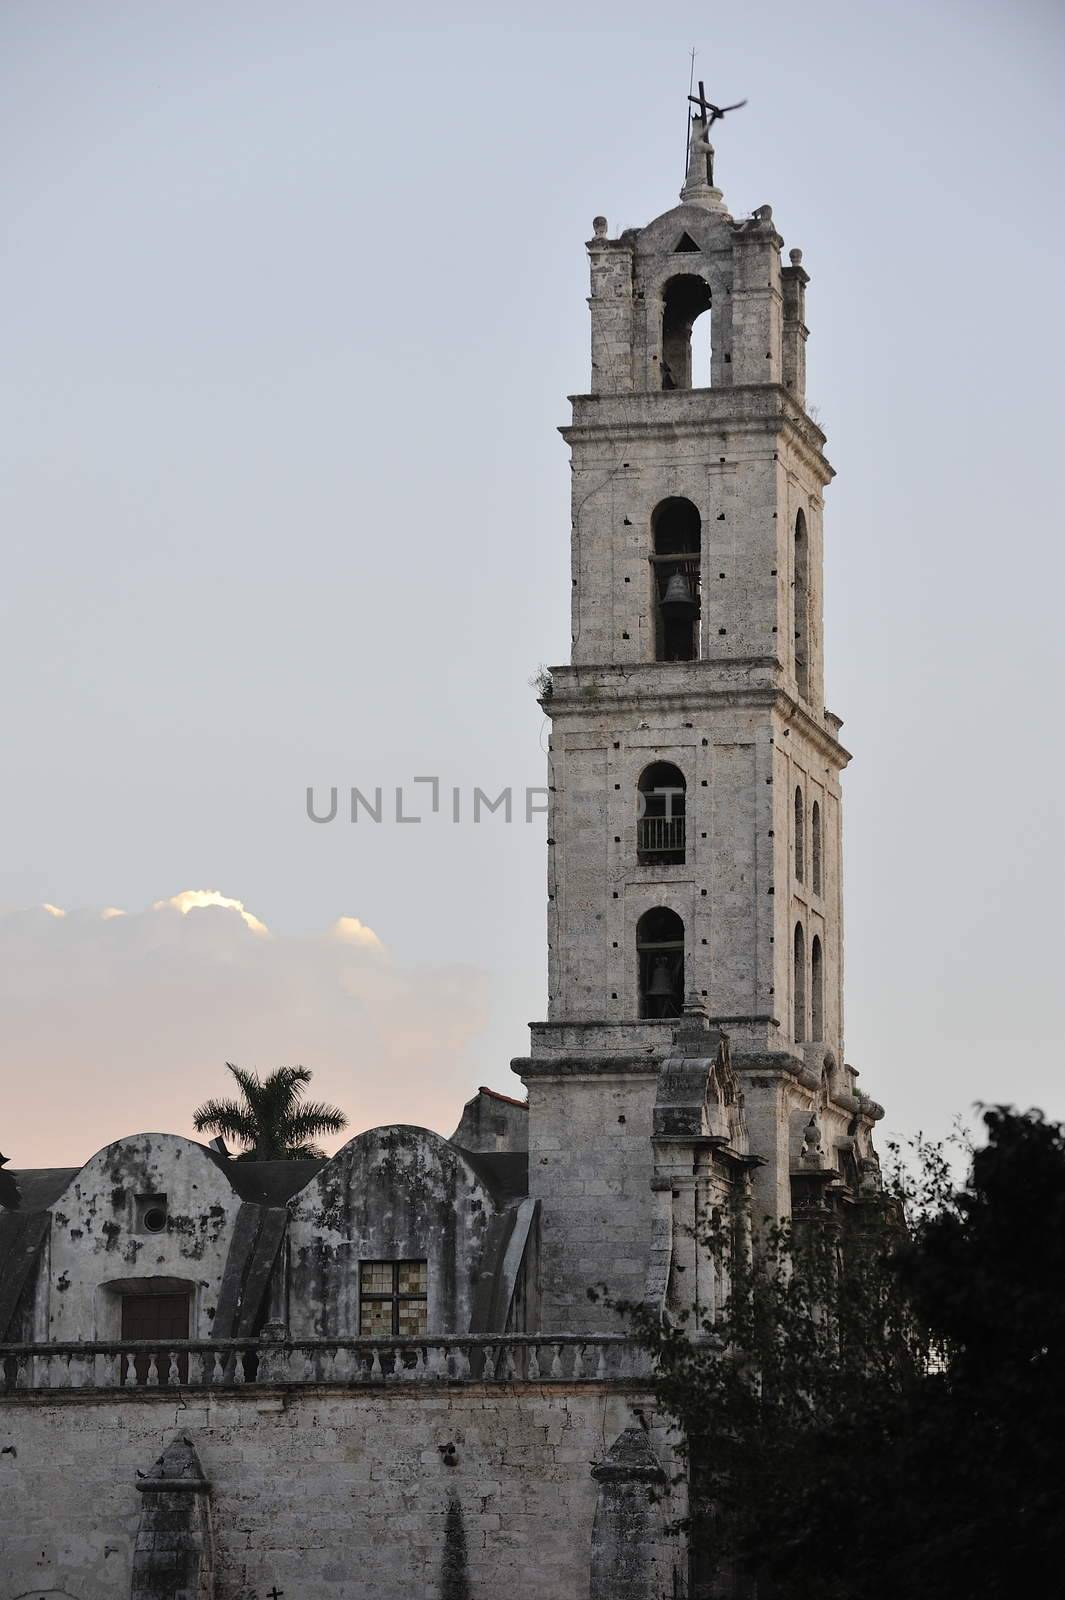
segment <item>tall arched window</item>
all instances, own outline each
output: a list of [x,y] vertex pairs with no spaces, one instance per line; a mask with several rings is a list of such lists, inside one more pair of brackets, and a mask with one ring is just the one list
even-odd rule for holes
[[684,925],[680,917],[669,908],[657,907],[644,913],[637,924],[636,939],[638,970],[639,1012],[641,1018],[664,1018],[680,1016],[682,1010],[684,994]]
[[811,810],[811,872],[813,892],[819,896],[823,893],[822,843],[821,814],[819,802],[814,801]]
[[794,864],[795,878],[800,883],[804,881],[805,867],[805,809],[801,787],[796,786],[794,798]]
[[653,547],[652,564],[656,618],[656,659],[662,661],[693,660],[698,657],[700,594],[701,517],[695,505],[685,498],[672,497],[660,502],[652,514],[651,525]]
[[813,1040],[820,1041],[824,1036],[824,981],[822,947],[820,938],[815,935],[811,942],[811,1031]]
[[[693,329],[697,320],[711,309],[711,292],[705,280],[693,274],[681,274],[667,281],[663,291],[663,310],[661,371],[662,389],[692,389],[692,355]],[[710,317],[703,323],[707,347],[707,359],[698,363],[708,375],[709,368]]]
[[809,558],[807,530],[804,513],[801,509],[797,513],[794,535],[793,619],[795,674],[800,694],[808,700],[810,691],[809,668]]
[[794,1039],[796,1043],[804,1043],[806,1035],[805,1021],[806,1015],[806,986],[805,941],[802,923],[797,923],[794,932],[793,977]]
[[644,770],[639,780],[637,803],[637,853],[639,862],[655,864],[683,864],[685,860],[685,816],[686,784],[682,772],[671,763],[656,762]]

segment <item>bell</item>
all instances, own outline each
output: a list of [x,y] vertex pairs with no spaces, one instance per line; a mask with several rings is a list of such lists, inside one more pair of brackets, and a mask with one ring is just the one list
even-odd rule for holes
[[665,958],[660,958],[656,963],[650,977],[647,993],[648,999],[674,998],[674,983],[669,969],[669,965]]
[[699,609],[698,602],[693,593],[688,577],[683,572],[677,571],[670,576],[660,602],[662,609],[671,615],[679,618],[694,617]]

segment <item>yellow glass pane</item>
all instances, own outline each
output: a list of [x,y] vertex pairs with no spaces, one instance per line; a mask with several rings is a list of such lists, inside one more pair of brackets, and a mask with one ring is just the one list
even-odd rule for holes
[[393,1264],[389,1262],[363,1262],[361,1266],[361,1291],[365,1294],[391,1294],[393,1290]]
[[410,1338],[422,1336],[427,1333],[427,1302],[423,1300],[399,1300],[399,1334],[403,1337]]
[[427,1261],[407,1261],[399,1263],[398,1276],[399,1293],[405,1295],[418,1295],[427,1293]]
[[391,1300],[369,1301],[364,1300],[361,1305],[360,1324],[360,1333],[366,1337],[386,1337],[392,1335],[392,1304]]

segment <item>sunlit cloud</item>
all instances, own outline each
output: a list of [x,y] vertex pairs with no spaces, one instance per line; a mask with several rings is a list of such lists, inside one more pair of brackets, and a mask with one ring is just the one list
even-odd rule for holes
[[383,949],[382,944],[376,933],[358,918],[350,916],[341,916],[335,921],[330,930],[332,936],[345,942],[359,945],[368,948]]
[[60,920],[66,916],[65,910],[50,903],[44,902],[41,908],[49,915]]
[[349,912],[302,936],[266,929],[239,901],[218,891],[192,890],[119,914],[115,906],[0,911],[0,1077],[6,1085],[2,1146],[15,1167],[75,1165],[112,1140],[148,1129],[193,1135],[192,1112],[205,1098],[228,1091],[226,1061],[262,1071],[297,1062],[314,1071],[313,1096],[341,1106],[350,1117],[349,1133],[384,1123],[416,1123],[449,1135],[484,1071],[475,1056],[490,1017],[495,991],[485,970],[455,961],[410,965],[397,960],[367,923]]
[[173,908],[185,915],[194,910],[210,908],[230,909],[237,912],[251,931],[260,935],[267,935],[269,931],[265,924],[248,911],[240,900],[225,896],[216,890],[200,890],[191,889],[182,891],[166,900],[155,901],[153,910]]

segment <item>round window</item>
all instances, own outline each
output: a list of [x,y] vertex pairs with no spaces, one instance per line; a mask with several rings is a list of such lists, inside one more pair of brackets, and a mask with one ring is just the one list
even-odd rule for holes
[[156,1233],[163,1231],[166,1227],[167,1215],[164,1207],[156,1205],[146,1209],[143,1216],[143,1224],[146,1231]]

